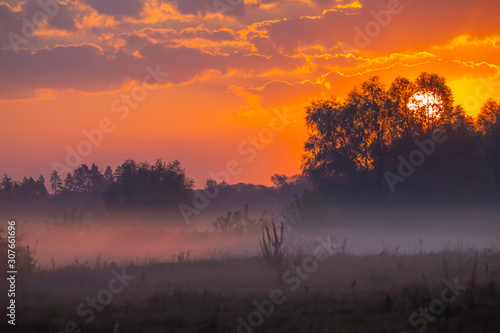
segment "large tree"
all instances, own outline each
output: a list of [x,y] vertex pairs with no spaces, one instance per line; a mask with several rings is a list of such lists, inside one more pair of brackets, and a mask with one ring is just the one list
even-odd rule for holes
[[387,90],[378,77],[373,77],[350,92],[346,100],[342,102],[335,98],[316,102],[306,109],[306,124],[311,134],[305,145],[304,170],[314,180],[333,178],[340,182],[345,181],[353,175],[364,173],[375,175],[376,182],[380,185],[388,151],[393,140],[399,136],[397,121],[395,104],[389,97]]
[[414,82],[402,77],[397,77],[387,89],[380,81],[379,77],[372,77],[349,92],[346,99],[342,101],[335,97],[315,102],[306,109],[306,125],[310,133],[309,138],[305,145],[303,170],[316,184],[328,186],[326,180],[333,181],[336,185],[343,184],[345,189],[366,192],[366,186],[370,186],[380,192],[385,186],[385,172],[399,162],[399,154],[411,152],[414,148],[416,138],[429,136],[433,129],[448,124],[465,127],[469,130],[472,124],[471,120],[460,107],[453,108],[453,96],[444,78],[436,74],[422,73]]

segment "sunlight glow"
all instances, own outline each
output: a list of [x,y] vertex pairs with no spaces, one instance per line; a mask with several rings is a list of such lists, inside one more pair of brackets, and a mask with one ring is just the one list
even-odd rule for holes
[[418,92],[413,95],[410,99],[407,105],[409,109],[415,112],[422,112],[433,118],[439,118],[439,109],[443,102],[441,97],[432,92],[426,91],[428,92]]

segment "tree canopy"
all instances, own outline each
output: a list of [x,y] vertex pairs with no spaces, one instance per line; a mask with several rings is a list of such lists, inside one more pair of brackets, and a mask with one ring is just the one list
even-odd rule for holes
[[[376,75],[351,90],[343,101],[333,95],[330,99],[314,101],[306,110],[306,126],[310,135],[304,147],[303,171],[322,191],[356,195],[371,195],[375,197],[388,197],[394,190],[394,186],[387,186],[391,181],[405,183],[398,195],[405,193],[425,195],[431,193],[449,196],[458,195],[465,198],[481,193],[491,195],[491,185],[498,179],[500,162],[496,148],[500,146],[499,105],[490,99],[482,109],[475,122],[460,105],[454,105],[453,95],[444,78],[436,74],[423,72],[413,82],[403,77],[397,77],[387,88]],[[428,144],[437,131],[442,131],[443,141],[428,154],[424,154],[425,148],[420,149],[418,145]],[[417,169],[408,160],[415,162],[419,168],[409,180],[396,172],[402,163],[409,163],[405,168]],[[394,172],[392,180],[388,182],[388,172]],[[420,167],[420,160],[426,164]],[[439,153],[434,153],[439,147]]]
[[163,215],[167,213],[178,212],[177,207],[180,203],[189,201],[192,194],[194,182],[186,176],[185,170],[181,167],[180,162],[176,160],[167,164],[160,159],[151,165],[146,162],[138,163],[131,159],[129,159],[117,167],[115,176],[116,180],[110,184],[104,193],[105,204],[110,211],[121,212],[137,211],[153,215]]

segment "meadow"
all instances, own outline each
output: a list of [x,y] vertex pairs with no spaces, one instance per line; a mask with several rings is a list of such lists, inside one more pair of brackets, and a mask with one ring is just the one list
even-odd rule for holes
[[[481,250],[456,244],[437,251],[422,251],[402,252],[394,247],[363,255],[350,252],[345,240],[337,240],[333,235],[324,235],[317,239],[288,235],[286,230],[278,264],[265,261],[258,245],[258,237],[253,237],[256,252],[234,253],[230,250],[182,251],[164,258],[148,257],[116,261],[100,256],[91,261],[81,261],[51,266],[32,263],[32,268],[18,275],[16,298],[17,308],[16,332],[121,332],[388,332],[498,332],[500,321],[498,314],[500,303],[500,249],[494,245]],[[3,318],[7,313],[4,306],[1,311]]]

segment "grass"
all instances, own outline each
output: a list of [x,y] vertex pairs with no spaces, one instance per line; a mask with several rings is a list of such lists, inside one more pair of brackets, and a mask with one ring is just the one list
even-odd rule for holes
[[[231,256],[230,252],[214,251],[204,256],[195,256],[189,251],[184,251],[166,261],[154,259],[118,264],[98,257],[95,264],[76,264],[50,269],[33,271],[18,281],[16,301],[20,304],[16,329],[20,332],[64,332],[64,325],[69,321],[75,321],[84,332],[238,332],[238,317],[246,318],[257,309],[253,303],[269,299],[272,290],[281,289],[287,300],[275,308],[273,312],[254,332],[417,332],[416,327],[409,325],[408,318],[421,307],[428,307],[432,300],[439,297],[444,286],[443,281],[456,279],[467,286],[467,290],[426,328],[425,332],[498,332],[500,319],[497,314],[500,303],[500,256],[496,249],[479,252],[473,249],[447,249],[437,253],[400,254],[395,251],[383,251],[378,254],[358,256],[340,250],[318,265],[318,269],[300,281],[300,285],[294,292],[289,282],[276,280],[275,271],[258,256]],[[107,286],[113,269],[120,271],[122,267],[136,278],[103,309],[90,324],[75,312],[78,305]],[[308,252],[283,257],[284,265],[290,268],[307,256]],[[0,314],[5,317],[3,307]]]

